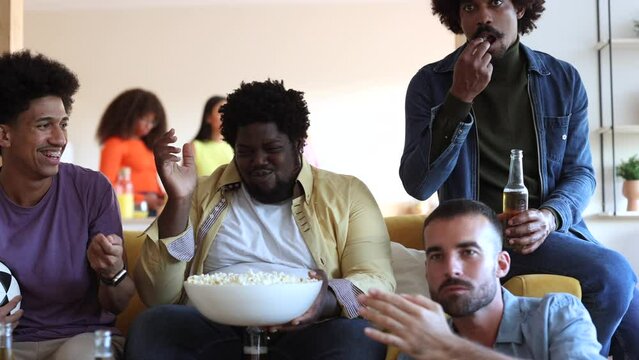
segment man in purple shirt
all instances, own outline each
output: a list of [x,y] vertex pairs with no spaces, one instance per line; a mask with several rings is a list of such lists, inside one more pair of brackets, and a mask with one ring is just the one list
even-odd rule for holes
[[[24,51],[0,56],[0,148],[2,159],[0,170],[0,261],[9,267],[20,285],[22,294],[0,307],[0,321],[14,323],[14,354],[17,359],[93,359],[93,331],[99,329],[117,331],[113,327],[116,314],[124,309],[134,292],[133,282],[126,274],[121,222],[114,193],[107,179],[97,172],[69,164],[59,163],[67,142],[67,128],[74,95],[79,86],[76,76],[63,65],[43,56]],[[124,341],[121,336],[114,336],[117,359]],[[21,300],[21,310],[10,314]]]

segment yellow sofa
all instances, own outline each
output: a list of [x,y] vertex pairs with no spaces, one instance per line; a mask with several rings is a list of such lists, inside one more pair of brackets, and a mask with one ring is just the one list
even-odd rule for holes
[[[581,289],[578,281],[569,277],[550,275],[528,275],[512,278],[505,286],[512,292],[518,295],[539,297],[549,292],[569,292],[581,298]],[[423,250],[422,233],[422,228],[425,217],[424,215],[403,215],[399,216],[386,217],[385,221],[391,240],[410,248]],[[124,235],[129,269],[133,269],[139,256],[142,243],[144,239],[139,232],[126,231]],[[137,314],[146,308],[136,294],[125,311],[118,316],[116,326],[126,335],[129,327]],[[394,359],[397,351],[390,351],[388,359]],[[415,279],[415,281],[425,281],[424,277]]]

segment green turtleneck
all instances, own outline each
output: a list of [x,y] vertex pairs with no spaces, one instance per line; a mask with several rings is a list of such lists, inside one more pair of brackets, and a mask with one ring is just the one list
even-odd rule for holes
[[[527,62],[524,56],[519,50],[519,41],[516,41],[507,51],[502,58],[492,60],[493,70],[491,81],[483,92],[475,98],[472,105],[464,103],[449,94],[435,120],[433,127],[433,153],[430,159],[435,159],[450,143],[450,136],[459,122],[471,111],[474,113],[478,135],[479,149],[479,199],[498,213],[502,212],[502,192],[508,178],[510,155],[510,149],[523,149],[524,182],[529,192],[529,207],[537,209],[540,205],[540,180],[536,136],[530,99],[528,93]],[[469,136],[475,136],[472,132]]]

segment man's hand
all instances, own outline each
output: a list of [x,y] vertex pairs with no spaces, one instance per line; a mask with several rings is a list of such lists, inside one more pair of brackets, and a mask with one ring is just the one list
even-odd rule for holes
[[153,150],[157,169],[168,196],[175,199],[190,198],[195,188],[197,180],[197,176],[194,158],[194,152],[192,144],[187,143],[183,145],[183,165],[179,164],[180,159],[178,155],[181,151],[179,148],[171,145],[178,140],[174,129],[171,129],[155,141]]
[[91,268],[99,274],[99,276],[105,279],[111,279],[124,267],[123,252],[123,243],[121,238],[114,234],[106,236],[102,234],[96,234],[92,239],[87,250],[87,257]]
[[454,68],[453,83],[449,93],[462,101],[468,103],[472,103],[475,97],[481,93],[486,88],[490,81],[492,76],[493,67],[491,63],[492,55],[487,51],[490,47],[490,42],[482,38],[477,38],[468,42],[468,44],[461,54],[456,63]]
[[14,310],[22,299],[23,298],[19,295],[10,300],[8,303],[0,307],[0,322],[11,323],[14,329],[18,325],[18,321],[22,316],[24,311],[21,309],[12,314],[9,313]]
[[456,336],[451,332],[443,311],[440,305],[422,295],[401,295],[382,292],[372,288],[367,295],[361,295],[357,298],[363,306],[360,310],[360,314],[377,328],[365,328],[365,334],[376,341],[399,348],[401,352],[405,353],[416,359],[446,359],[447,350],[455,340]]
[[529,254],[535,251],[545,240],[550,233],[556,229],[556,220],[552,212],[546,209],[536,210],[538,209],[529,209],[508,218],[508,215],[502,213],[498,216],[502,221],[507,220],[504,230],[504,237],[513,250],[522,254]]
[[277,331],[287,331],[294,330],[305,327],[316,322],[318,320],[333,314],[334,310],[337,305],[337,301],[333,292],[328,289],[328,279],[324,271],[318,269],[309,272],[309,277],[322,281],[322,287],[314,302],[306,312],[300,316],[292,320],[287,324],[268,327],[268,330],[272,332]]

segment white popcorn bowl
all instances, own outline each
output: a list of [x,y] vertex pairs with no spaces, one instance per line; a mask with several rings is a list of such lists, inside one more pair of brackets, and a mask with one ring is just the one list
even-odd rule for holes
[[238,326],[267,326],[284,324],[305,313],[311,306],[321,290],[322,285],[321,281],[302,283],[288,283],[265,285],[241,285],[237,284],[213,285],[189,283],[185,281],[184,286],[190,301],[206,318],[217,323]]

